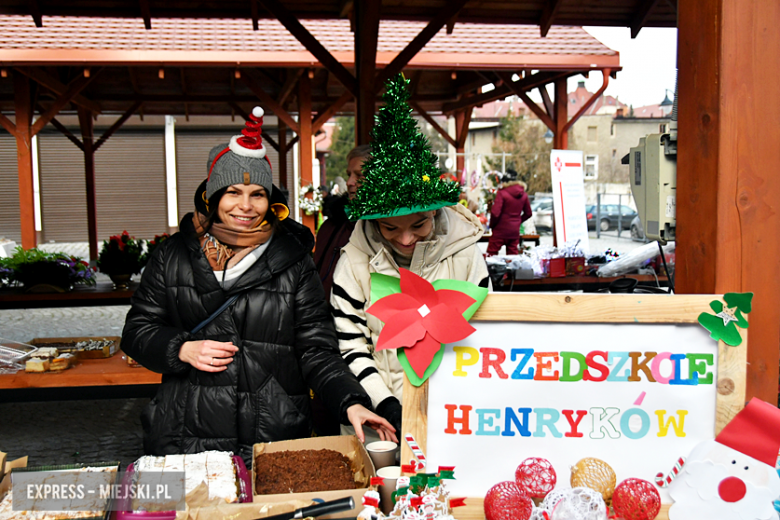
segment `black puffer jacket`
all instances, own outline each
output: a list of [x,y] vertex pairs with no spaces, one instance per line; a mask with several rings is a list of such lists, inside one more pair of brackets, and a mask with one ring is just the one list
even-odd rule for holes
[[[311,432],[309,387],[322,397],[329,409],[345,423],[347,407],[358,403],[370,408],[370,400],[339,354],[332,317],[310,254],[314,240],[309,230],[289,219],[281,223],[264,254],[243,274],[229,291],[223,291],[199,246],[190,215],[183,217],[179,232],[160,245],[146,267],[124,326],[122,350],[149,369],[163,374],[162,385],[142,415],[146,453],[157,455],[200,452],[206,450],[231,450],[249,462],[253,443],[308,437]],[[215,373],[201,372],[177,358],[182,343],[200,339],[233,342],[239,349],[226,371]],[[188,333],[235,293],[241,293],[237,301],[196,335]]]

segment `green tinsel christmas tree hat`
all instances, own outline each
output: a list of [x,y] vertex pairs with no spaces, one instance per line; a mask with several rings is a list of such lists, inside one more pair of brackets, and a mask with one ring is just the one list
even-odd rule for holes
[[346,210],[351,220],[393,217],[437,209],[458,203],[460,188],[457,183],[443,180],[437,165],[438,158],[431,152],[427,139],[418,129],[417,121],[410,116],[412,111],[407,102],[410,95],[407,88],[408,82],[401,73],[387,83],[383,99],[385,103],[375,118],[375,125],[372,131],[372,154],[364,163],[362,169],[365,178]]

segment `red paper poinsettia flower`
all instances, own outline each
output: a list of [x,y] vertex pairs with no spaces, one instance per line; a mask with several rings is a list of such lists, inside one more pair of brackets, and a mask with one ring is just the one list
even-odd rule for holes
[[425,279],[403,268],[400,271],[400,293],[391,294],[382,298],[372,305],[367,311],[384,322],[384,326],[377,341],[376,350],[405,347],[405,354],[416,374],[421,378],[443,343],[450,343],[462,340],[472,334],[475,330],[462,315],[476,300],[467,295],[457,291],[445,289],[437,290]]

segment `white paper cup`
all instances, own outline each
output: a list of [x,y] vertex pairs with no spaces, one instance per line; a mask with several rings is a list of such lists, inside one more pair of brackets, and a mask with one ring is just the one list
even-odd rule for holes
[[385,515],[388,515],[393,509],[392,493],[396,490],[396,484],[397,480],[401,475],[401,470],[400,466],[387,466],[377,470],[377,476],[384,478],[384,484],[379,486],[378,490],[380,495],[380,507]]
[[377,441],[364,445],[374,465],[377,470],[389,466],[394,466],[396,463],[396,455],[398,451],[398,444],[391,441]]

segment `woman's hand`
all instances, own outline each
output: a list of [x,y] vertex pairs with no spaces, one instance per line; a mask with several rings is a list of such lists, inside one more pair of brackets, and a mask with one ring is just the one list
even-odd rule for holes
[[395,428],[385,419],[377,415],[359,404],[351,405],[347,410],[347,416],[355,431],[357,436],[361,442],[365,442],[365,437],[362,427],[363,424],[377,431],[381,440],[390,440],[397,443],[398,440],[395,434]]
[[220,372],[226,370],[228,365],[233,361],[233,356],[239,349],[230,342],[220,342],[209,340],[201,340],[197,341],[189,341],[184,343],[179,350],[179,359],[199,370],[206,372]]

